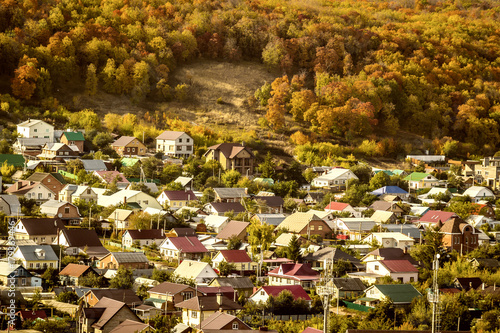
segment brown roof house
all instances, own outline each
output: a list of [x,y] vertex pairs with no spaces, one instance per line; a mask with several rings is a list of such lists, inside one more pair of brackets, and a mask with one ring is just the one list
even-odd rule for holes
[[52,244],[56,240],[58,232],[65,229],[65,227],[61,220],[53,218],[21,218],[15,226],[14,235],[15,239],[20,240],[28,240],[26,239],[33,240],[37,244]]
[[26,180],[19,180],[11,186],[5,190],[5,193],[19,197],[17,198],[23,197],[27,199],[31,199],[36,200],[37,204],[40,204],[48,200],[56,198],[56,193],[43,184],[39,182],[30,181]]
[[98,268],[103,269],[112,269],[116,270],[121,267],[133,269],[149,269],[149,261],[143,252],[110,252],[99,260]]
[[137,138],[128,136],[123,136],[111,144],[112,149],[116,151],[119,155],[124,156],[143,156],[146,154],[147,150],[146,146],[141,142]]
[[217,268],[220,264],[222,262],[233,264],[235,268],[233,272],[243,275],[249,275],[256,272],[257,267],[257,263],[252,261],[248,254],[245,250],[221,250],[216,254],[212,260],[212,264],[214,268]]
[[64,229],[59,232],[59,237],[52,243],[62,245],[66,255],[78,255],[81,253],[87,254],[90,258],[99,258],[109,253],[109,252],[101,243],[95,230],[81,229]]
[[60,138],[60,142],[65,144],[69,146],[75,146],[77,147],[79,152],[82,153],[84,152],[84,148],[85,140],[84,136],[82,132],[72,131],[67,131],[62,134]]
[[177,307],[182,309],[182,322],[187,325],[194,328],[199,327],[204,320],[218,311],[229,314],[234,315],[242,309],[244,308],[237,303],[220,294],[215,296],[196,296],[180,303],[176,304]]
[[163,257],[168,260],[180,262],[185,259],[196,260],[201,260],[208,251],[206,248],[200,241],[196,236],[186,236],[184,237],[169,237],[164,240],[160,246],[160,251]]
[[132,247],[138,245],[139,247],[146,246],[150,246],[155,243],[159,247],[165,238],[164,229],[150,229],[148,230],[127,230],[123,233],[122,240],[122,245],[125,247]]
[[308,235],[319,235],[324,239],[331,234],[332,230],[328,224],[322,219],[313,213],[296,212],[290,215],[283,220],[277,227],[277,229],[285,229],[292,233]]
[[80,225],[81,220],[81,216],[79,212],[78,207],[73,204],[67,202],[55,200],[49,200],[40,205],[40,212],[46,215],[51,218],[57,218],[61,220],[66,225]]
[[217,239],[228,240],[234,237],[235,237],[243,241],[245,241],[247,237],[247,227],[251,224],[247,222],[237,221],[232,220],[218,233],[216,237]]
[[89,266],[70,263],[59,273],[59,278],[62,285],[70,285],[79,286],[79,279],[86,276],[91,273],[98,275],[93,268]]
[[365,266],[361,264],[360,260],[355,257],[348,254],[337,248],[330,247],[326,247],[313,253],[309,253],[305,256],[303,258],[304,263],[310,263],[312,268],[317,269],[324,269],[326,262],[330,260],[334,263],[341,261],[347,262],[351,264],[351,270],[356,270]]
[[202,331],[207,333],[214,332],[218,332],[222,330],[228,330],[242,332],[240,331],[253,330],[249,326],[240,319],[233,315],[226,313],[217,311],[202,321],[201,326]]
[[203,209],[209,214],[213,215],[224,216],[225,213],[229,213],[230,212],[236,215],[237,214],[241,213],[246,211],[242,204],[238,202],[213,202],[205,205]]
[[209,287],[231,287],[238,292],[238,295],[243,295],[248,298],[253,292],[254,285],[249,277],[218,277],[209,282]]
[[154,328],[148,324],[128,319],[127,319],[121,323],[112,330],[111,329],[110,333],[144,333],[155,332]]
[[219,162],[224,170],[237,170],[241,175],[246,176],[253,175],[254,164],[255,162],[255,157],[251,149],[240,144],[236,143],[222,143],[207,148],[207,151],[204,155],[208,161],[215,160]]
[[455,250],[459,253],[467,253],[477,248],[478,246],[478,237],[479,233],[476,229],[459,217],[456,217],[449,220],[440,227],[439,232],[444,234],[443,239],[443,244],[451,250]]
[[38,159],[43,160],[53,160],[63,162],[69,159],[74,159],[79,157],[80,152],[77,146],[73,145],[67,145],[63,143],[46,143],[42,148],[41,154],[37,155]]
[[156,138],[156,148],[157,152],[162,152],[166,155],[178,157],[182,157],[187,158],[193,154],[194,150],[194,141],[189,135],[184,132],[176,131],[165,131]]
[[130,320],[142,323],[138,316],[124,303],[119,301],[105,297],[90,308],[83,308],[80,316],[79,317],[82,332],[89,333],[108,333],[127,320]]
[[96,306],[98,302],[106,298],[123,302],[128,306],[133,307],[143,303],[141,300],[135,293],[132,289],[111,289],[95,288],[89,290],[85,292],[84,297],[87,304],[92,307]]
[[168,309],[172,309],[173,311],[175,305],[179,303],[189,299],[197,295],[201,295],[203,294],[193,287],[187,285],[168,282],[164,282],[148,290],[149,298],[144,302],[147,303],[149,302],[154,304],[157,308]]
[[275,269],[268,272],[269,281],[269,285],[274,286],[287,285],[294,284],[299,284],[305,289],[309,289],[313,287],[316,282],[320,277],[318,272],[312,269],[309,264],[299,264],[294,263],[290,264],[281,264],[280,267]]
[[66,184],[66,182],[61,174],[57,173],[47,173],[36,172],[26,179],[26,180],[35,182],[39,182],[43,184],[53,192],[57,195],[54,199],[58,199],[58,194]]

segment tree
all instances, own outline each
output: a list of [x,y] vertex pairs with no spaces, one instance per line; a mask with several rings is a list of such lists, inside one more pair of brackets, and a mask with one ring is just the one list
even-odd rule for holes
[[268,152],[263,162],[259,166],[259,171],[261,172],[261,176],[264,178],[273,178],[275,175],[275,169],[276,167],[274,162],[273,161],[273,157],[271,153],[272,152]]
[[85,287],[96,288],[100,288],[104,287],[106,283],[106,278],[105,280],[104,276],[97,275],[92,272],[90,272],[90,273],[80,278],[79,279],[79,285]]
[[445,251],[442,240],[443,240],[444,234],[440,233],[437,227],[428,227],[425,231],[423,236],[424,244],[420,244],[416,245],[411,249],[410,254],[414,259],[421,262],[428,270],[432,269],[432,264],[435,258],[436,254],[441,254]]
[[180,317],[170,314],[162,315],[164,314],[159,314],[149,320],[149,324],[155,328],[155,332],[160,333],[171,333],[173,332],[173,328],[179,323],[180,319]]
[[238,171],[234,170],[226,170],[223,175],[222,173],[221,179],[222,183],[227,187],[233,187],[237,184],[241,177],[241,175]]
[[247,229],[248,233],[248,241],[251,247],[252,254],[255,255],[260,252],[269,250],[270,246],[274,239],[273,233],[274,227],[264,222],[261,223],[255,220],[253,220]]
[[79,298],[77,294],[73,291],[69,290],[71,291],[66,291],[59,294],[56,299],[60,302],[72,304],[77,304],[77,302]]
[[25,99],[30,99],[34,93],[36,88],[37,81],[40,75],[37,66],[39,61],[35,58],[30,58],[25,54],[22,59],[20,59],[19,63],[19,67],[15,70],[15,74],[14,78],[12,82],[12,91],[14,95],[20,98]]
[[370,181],[370,188],[372,191],[388,185],[389,185],[390,179],[389,175],[382,171],[380,171],[376,174],[374,175]]
[[233,272],[236,268],[236,267],[234,264],[226,262],[227,261],[221,261],[218,266],[219,274],[222,276],[227,276]]
[[155,268],[153,271],[152,276],[151,278],[161,283],[166,281],[170,281],[172,278],[172,272],[165,270],[159,270]]
[[286,250],[287,258],[297,263],[301,260],[300,245],[298,238],[296,234],[293,234],[293,235],[289,242],[288,247]]
[[133,214],[129,219],[130,227],[137,230],[141,229],[145,230],[146,229],[150,229],[150,226],[152,221],[152,217],[149,213],[142,211],[138,211]]
[[110,281],[110,287],[113,288],[124,289],[128,289],[132,288],[134,280],[132,270],[127,268],[121,267],[120,267],[116,273],[116,274]]
[[86,88],[86,93],[91,96],[95,95],[97,92],[98,84],[98,80],[96,72],[96,68],[94,64],[93,65],[92,63],[88,65],[87,70],[86,82],[85,86]]
[[229,250],[238,250],[240,247],[242,243],[242,240],[235,235],[235,236],[230,237],[228,241],[227,248]]
[[59,275],[58,271],[54,268],[48,267],[45,271],[41,276],[45,285],[47,289],[51,289],[59,284]]

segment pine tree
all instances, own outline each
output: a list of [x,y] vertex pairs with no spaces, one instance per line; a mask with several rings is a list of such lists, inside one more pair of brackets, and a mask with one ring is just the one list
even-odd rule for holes
[[301,260],[300,245],[299,240],[298,242],[298,237],[294,234],[291,239],[288,245],[287,252],[287,258],[294,261],[294,262],[298,262]]

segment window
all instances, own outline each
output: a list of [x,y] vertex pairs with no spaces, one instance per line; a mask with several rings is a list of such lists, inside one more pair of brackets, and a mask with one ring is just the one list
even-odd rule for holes
[[45,242],[45,237],[41,237],[41,242]]
[[197,318],[197,312],[195,311],[191,311],[191,317],[193,318]]
[[42,193],[38,193],[38,199],[42,199]]
[[189,143],[190,141],[189,137],[188,139],[187,137],[186,142]]
[[233,330],[238,330],[239,328],[239,324],[237,322],[233,322],[232,327]]
[[127,148],[127,152],[130,152],[130,148]]
[[179,141],[179,143],[182,143],[182,138],[180,138]]
[[265,295],[265,292],[262,290],[260,293],[260,295]]
[[414,277],[410,277],[410,282],[414,282]]
[[37,129],[34,129],[35,134],[37,131]]
[[379,270],[379,265],[375,265],[374,270]]
[[22,278],[21,283],[24,287],[26,284],[26,278]]
[[50,268],[53,268],[53,263],[50,263]]
[[35,236],[33,239],[34,242],[37,242],[38,240],[37,236],[36,238]]
[[69,214],[70,212],[70,208],[69,207],[65,207],[64,211],[65,209],[65,214]]
[[322,230],[323,228],[323,226],[318,226],[318,230]]
[[314,231],[315,230],[315,226],[313,225],[311,225],[310,228],[311,231]]
[[51,193],[48,193],[48,198],[51,198]]
[[33,263],[30,263],[29,266],[31,268],[33,268]]
[[180,151],[182,150],[182,146],[177,146],[177,150]]
[[77,248],[73,248],[73,254],[77,254]]
[[36,263],[36,267],[37,269],[40,268],[40,263]]

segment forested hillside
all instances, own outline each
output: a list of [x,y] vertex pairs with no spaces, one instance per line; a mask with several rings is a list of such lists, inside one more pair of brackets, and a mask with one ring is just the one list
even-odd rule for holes
[[433,141],[436,153],[445,153],[452,157],[465,157],[469,154],[494,154],[500,142],[500,6],[497,1],[439,1],[433,0],[371,1],[347,0],[343,1],[201,0],[101,0],[51,0],[0,0],[0,110],[16,118],[39,117],[61,123],[68,113],[54,97],[56,90],[71,86],[78,87],[91,96],[102,90],[110,94],[127,96],[134,103],[180,101],[197,91],[188,91],[190,82],[173,82],[168,76],[178,67],[201,58],[237,63],[244,60],[264,63],[279,78],[259,88],[249,108],[262,108],[264,117],[259,122],[261,126],[290,135],[297,145],[316,140],[341,139],[368,156],[378,146],[377,155],[390,155],[405,148],[397,138],[407,131]]

